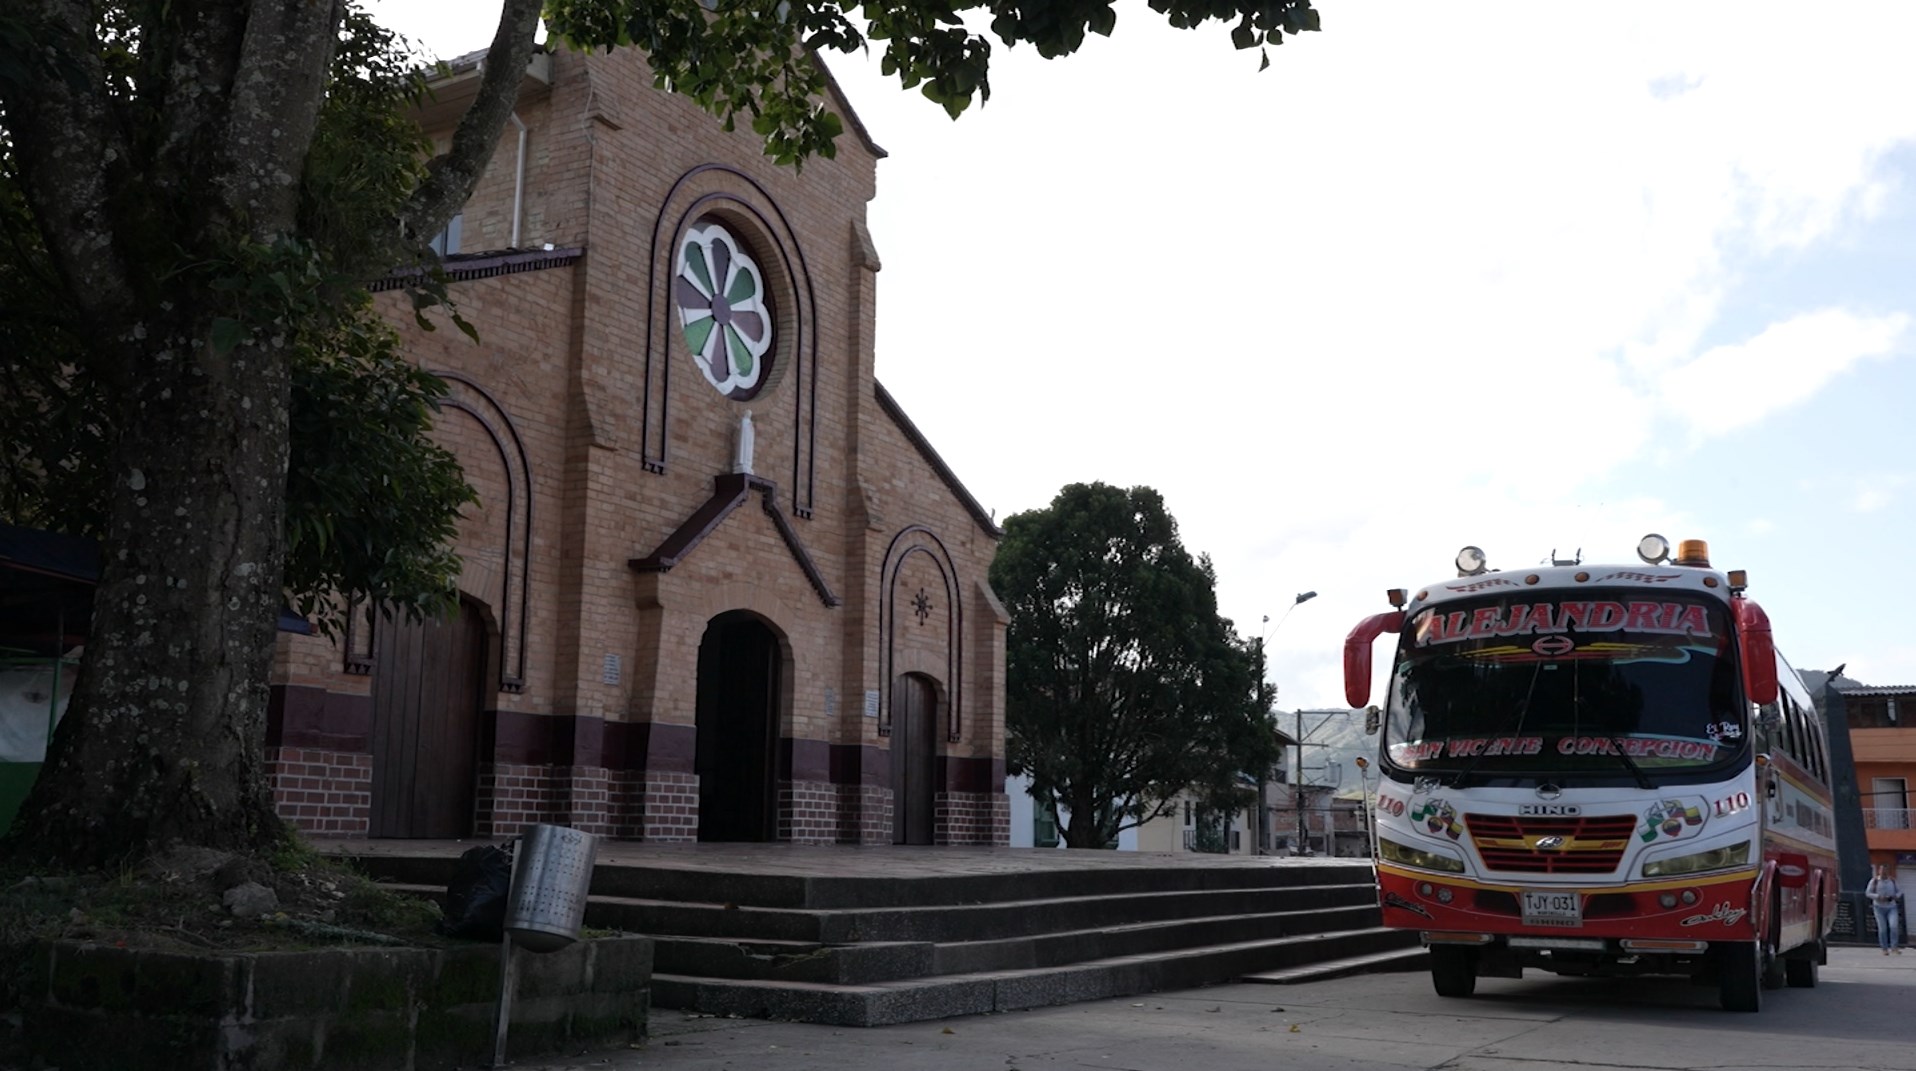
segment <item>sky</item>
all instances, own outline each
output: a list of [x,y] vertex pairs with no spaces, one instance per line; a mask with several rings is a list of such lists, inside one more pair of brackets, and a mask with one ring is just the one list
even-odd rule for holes
[[[1553,557],[1631,563],[1641,535],[1708,539],[1718,568],[1747,570],[1784,654],[1799,670],[1836,668],[1867,684],[1916,684],[1916,634],[1897,616],[1916,525],[1916,75],[1916,4],[1420,4],[1379,0],[1319,0],[1324,32],[1288,39],[1260,74],[1257,53],[1233,51],[1226,26],[1174,31],[1141,2],[1123,0],[1115,33],[1060,61],[996,45],[990,103],[955,120],[857,55],[827,60],[885,158],[868,220],[879,253],[877,375],[983,505],[999,517],[1045,506],[1066,483],[1093,481],[1161,490],[1187,547],[1215,564],[1220,612],[1265,643],[1283,709],[1343,706],[1341,642],[1359,618],[1388,609],[1384,591],[1450,579],[1459,546],[1482,546],[1492,568],[1519,569]],[[374,15],[446,58],[487,44],[496,3],[376,0]]]

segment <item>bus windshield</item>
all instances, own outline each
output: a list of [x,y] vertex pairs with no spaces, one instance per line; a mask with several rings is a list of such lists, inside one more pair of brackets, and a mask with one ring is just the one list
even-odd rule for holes
[[1573,599],[1565,593],[1495,596],[1423,609],[1406,622],[1391,680],[1384,740],[1388,762],[1407,772],[1440,776],[1532,777],[1574,774],[1646,778],[1662,773],[1715,766],[1739,753],[1747,740],[1748,716],[1741,711],[1727,609],[1719,602],[1686,595],[1578,591]]

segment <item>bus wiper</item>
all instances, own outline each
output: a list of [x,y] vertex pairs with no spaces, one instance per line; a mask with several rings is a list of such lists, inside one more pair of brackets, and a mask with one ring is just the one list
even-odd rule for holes
[[[1534,665],[1532,676],[1526,688],[1526,692],[1516,711],[1515,725],[1508,731],[1512,735],[1520,735],[1523,723],[1526,718],[1543,663],[1539,662]],[[1472,756],[1472,760],[1449,781],[1451,788],[1461,788],[1467,779],[1491,748],[1487,746]],[[1501,725],[1496,732],[1496,736],[1504,735],[1506,731]]]
[[1627,752],[1620,734],[1612,733],[1608,738],[1617,746],[1616,755],[1627,768],[1642,789],[1649,790],[1655,790],[1657,786]]

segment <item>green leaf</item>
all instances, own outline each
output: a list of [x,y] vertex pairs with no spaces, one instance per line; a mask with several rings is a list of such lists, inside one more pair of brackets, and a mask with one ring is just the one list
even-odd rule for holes
[[225,357],[246,338],[247,330],[239,320],[227,317],[219,317],[214,319],[211,326],[210,339],[213,351],[216,356]]

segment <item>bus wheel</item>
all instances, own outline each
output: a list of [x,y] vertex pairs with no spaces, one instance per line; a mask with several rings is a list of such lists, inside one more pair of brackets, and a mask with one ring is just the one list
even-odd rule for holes
[[1819,939],[1815,948],[1811,950],[1811,954],[1800,958],[1791,958],[1785,961],[1785,969],[1788,986],[1795,988],[1814,988],[1818,985],[1819,963],[1826,954],[1823,947],[1824,942]]
[[1783,988],[1786,980],[1785,962],[1782,957],[1771,953],[1766,949],[1763,954],[1763,962],[1761,974],[1761,984],[1763,989],[1774,990]]
[[1443,997],[1468,997],[1473,994],[1476,981],[1475,949],[1454,946],[1436,945],[1429,948],[1432,979],[1436,993]]
[[1764,989],[1775,990],[1784,988],[1786,971],[1783,958],[1779,953],[1781,943],[1779,930],[1782,911],[1779,892],[1772,894],[1770,935],[1768,940],[1759,942],[1759,954],[1762,963],[1761,984]]
[[1740,1012],[1755,1012],[1760,1011],[1764,952],[1761,942],[1721,942],[1713,948],[1717,961],[1719,995],[1722,1008],[1727,1011]]

